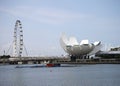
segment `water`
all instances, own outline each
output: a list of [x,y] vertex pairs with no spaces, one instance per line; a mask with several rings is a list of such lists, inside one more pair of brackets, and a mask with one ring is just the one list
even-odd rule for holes
[[77,67],[62,67],[44,68],[15,68],[15,65],[0,66],[0,86],[120,86],[120,65],[118,64],[99,64],[95,65],[77,65]]

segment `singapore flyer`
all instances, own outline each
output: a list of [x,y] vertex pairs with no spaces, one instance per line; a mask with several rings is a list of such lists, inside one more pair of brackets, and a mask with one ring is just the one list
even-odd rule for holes
[[23,46],[23,34],[22,25],[20,20],[17,20],[15,24],[14,32],[14,36],[13,47],[13,56],[16,57],[21,57],[22,56]]

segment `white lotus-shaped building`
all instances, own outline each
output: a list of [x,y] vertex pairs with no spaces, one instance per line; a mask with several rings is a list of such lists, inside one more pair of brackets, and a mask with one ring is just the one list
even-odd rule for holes
[[66,34],[62,34],[61,39],[60,37],[60,42],[61,46],[64,50],[66,52],[71,56],[72,56],[76,57],[74,56],[78,57],[86,55],[92,55],[98,52],[101,48],[102,47],[101,42],[88,43],[90,42],[87,40],[82,40],[79,44],[77,41],[75,37],[70,37],[69,39],[64,35]]

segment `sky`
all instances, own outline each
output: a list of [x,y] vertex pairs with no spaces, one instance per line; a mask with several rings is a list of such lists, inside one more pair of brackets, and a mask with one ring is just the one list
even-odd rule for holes
[[[5,50],[7,52],[10,46],[12,45],[14,32],[15,24],[16,20],[20,20],[22,24],[23,34],[24,36],[23,41],[24,39],[24,44],[27,50],[29,56],[58,56],[66,54],[62,48],[61,47],[59,42],[61,34],[61,33],[65,33],[68,37],[73,36],[77,38],[78,42],[82,41],[80,40],[88,39],[90,43],[92,43],[96,41],[101,41],[104,46],[106,50],[105,46],[110,47],[116,47],[120,46],[120,16],[120,0],[0,0],[0,55],[3,55]],[[8,54],[12,52],[12,48],[11,51],[9,50]]]

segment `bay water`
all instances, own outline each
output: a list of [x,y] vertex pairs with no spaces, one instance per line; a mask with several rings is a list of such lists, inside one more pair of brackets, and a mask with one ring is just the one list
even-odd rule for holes
[[16,68],[16,65],[1,65],[0,68],[0,86],[120,86],[120,65],[118,64],[95,64],[91,65],[76,65],[72,66],[52,67],[34,67],[20,68]]

